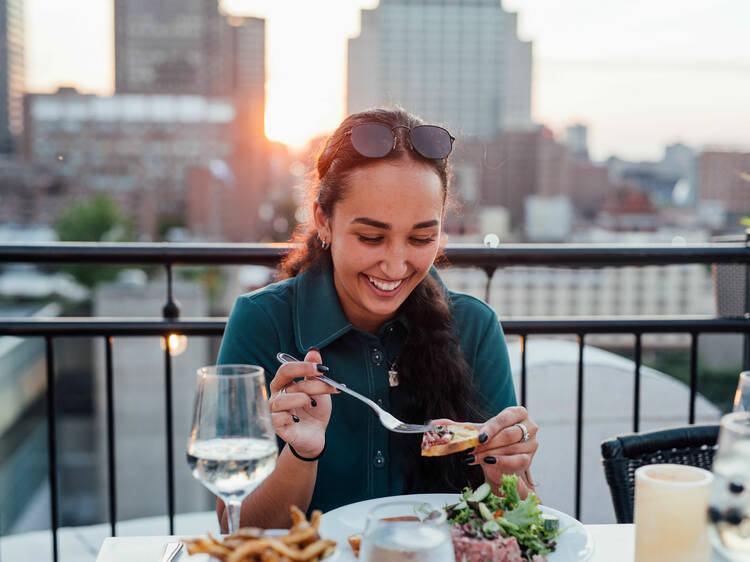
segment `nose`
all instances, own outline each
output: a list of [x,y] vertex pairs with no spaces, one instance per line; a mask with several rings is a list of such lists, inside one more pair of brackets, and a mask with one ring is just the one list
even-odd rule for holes
[[406,248],[401,244],[391,244],[388,247],[385,255],[381,261],[380,266],[385,277],[392,280],[405,278],[408,271],[408,262]]

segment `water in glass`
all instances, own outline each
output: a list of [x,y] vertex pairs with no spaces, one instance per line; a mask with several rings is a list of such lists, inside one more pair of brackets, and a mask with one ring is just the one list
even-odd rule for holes
[[404,501],[381,504],[370,511],[361,546],[360,559],[365,562],[454,562],[454,550],[445,514],[442,510],[437,510],[427,504]]
[[709,501],[709,533],[713,545],[727,560],[738,561],[750,561],[750,412],[735,412],[724,416],[721,422],[718,448],[713,466],[714,482]]
[[187,463],[194,477],[223,500],[227,508],[230,534],[238,529],[241,503],[274,469],[277,456],[277,447],[268,404],[264,373],[261,367],[246,365],[207,366],[198,370],[198,380],[191,433],[187,445]]

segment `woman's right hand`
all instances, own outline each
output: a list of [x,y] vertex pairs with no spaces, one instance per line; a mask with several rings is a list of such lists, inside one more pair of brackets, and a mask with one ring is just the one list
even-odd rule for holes
[[[269,401],[274,429],[278,436],[293,447],[299,455],[310,458],[318,456],[325,446],[325,431],[331,415],[331,399],[330,395],[339,391],[317,379],[318,372],[315,366],[323,361],[318,350],[312,350],[307,353],[303,362],[293,362],[281,364],[270,384],[271,396]],[[295,383],[293,379],[302,377],[306,379]]]

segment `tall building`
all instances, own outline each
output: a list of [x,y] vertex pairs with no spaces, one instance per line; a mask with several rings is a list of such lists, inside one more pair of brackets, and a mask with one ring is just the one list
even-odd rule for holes
[[115,0],[115,86],[117,93],[154,93],[220,95],[228,95],[255,90],[263,96],[265,77],[265,19],[227,17],[219,11],[219,0]]
[[721,203],[727,209],[730,216],[730,227],[738,224],[735,220],[750,213],[750,152],[710,150],[706,150],[700,154],[698,159],[699,197],[701,205],[712,201]]
[[0,153],[9,153],[13,151],[14,141],[22,132],[23,120],[24,60],[23,0],[0,0]]
[[525,129],[530,126],[532,44],[518,39],[516,31],[517,15],[504,11],[500,0],[382,0],[376,9],[361,11],[361,34],[348,42],[347,112],[351,113],[379,105],[399,104],[429,121],[446,124],[455,135],[493,138],[502,130]]

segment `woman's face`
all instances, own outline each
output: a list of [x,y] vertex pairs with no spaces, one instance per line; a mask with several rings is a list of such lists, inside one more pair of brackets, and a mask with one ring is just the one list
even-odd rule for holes
[[436,172],[426,165],[410,161],[382,161],[354,171],[349,177],[345,197],[335,204],[331,218],[327,219],[319,207],[315,206],[315,217],[319,235],[330,242],[333,264],[335,286],[346,317],[356,327],[374,333],[386,321],[394,316],[398,308],[428,272],[435,259],[440,244],[443,210],[443,194],[440,180]]

